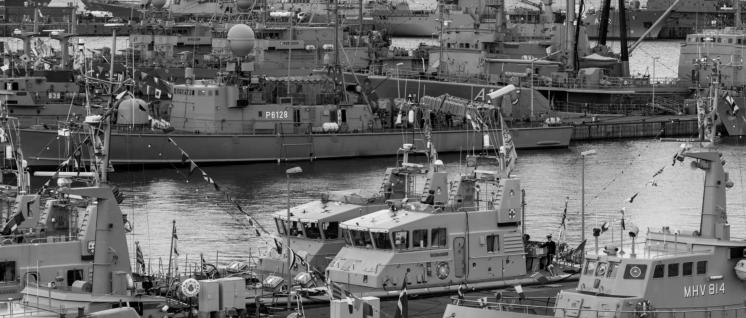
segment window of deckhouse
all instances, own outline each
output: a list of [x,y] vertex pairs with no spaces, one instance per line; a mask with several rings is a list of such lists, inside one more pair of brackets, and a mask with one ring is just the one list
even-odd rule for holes
[[682,276],[692,276],[693,270],[693,262],[686,262],[682,264]]
[[697,264],[697,273],[698,275],[707,273],[707,261],[698,261]]
[[653,278],[660,278],[664,277],[665,264],[659,264],[654,267]]
[[375,245],[376,248],[379,249],[391,250],[392,248],[391,241],[389,236],[388,233],[380,232],[371,232]]
[[413,230],[412,233],[413,238],[412,240],[412,244],[413,248],[426,248],[428,245],[428,231],[429,230],[426,229],[422,230]]
[[609,263],[603,262],[599,262],[597,268],[596,266],[595,276],[599,277],[603,277],[607,274],[608,264]]
[[585,270],[584,274],[587,275],[592,275],[595,273],[596,267],[596,261],[591,260],[587,260],[585,266]]
[[285,222],[278,218],[275,218],[275,221],[278,232],[281,235],[286,235]]
[[499,246],[499,235],[488,235],[486,238],[487,252],[489,253],[493,253],[497,251],[499,251],[500,247]]
[[679,275],[679,263],[668,264],[668,277],[675,277]]
[[345,229],[342,230],[342,235],[345,241],[345,244],[348,245],[352,245],[351,235],[349,230]]
[[323,222],[321,226],[324,234],[325,239],[338,239],[339,237],[339,222]]
[[11,261],[7,262],[0,262],[0,283],[5,282],[12,282],[16,280],[16,275],[15,262]]
[[614,262],[610,262],[609,265],[607,272],[608,272],[607,277],[608,278],[616,278],[617,273],[618,271],[619,263]]
[[407,231],[398,231],[393,233],[394,240],[394,244],[397,250],[407,249],[409,246],[409,232]]
[[292,221],[288,227],[289,227],[289,234],[290,236],[303,237],[303,233],[300,226],[299,222],[295,221]]
[[302,225],[307,238],[310,239],[321,239],[321,232],[316,222],[303,222]]
[[372,241],[370,236],[370,232],[366,231],[358,230],[351,230],[350,232],[353,244],[357,247],[369,248],[373,248]]
[[447,235],[446,228],[436,228],[432,230],[431,243],[431,247],[436,248],[446,248],[447,246]]

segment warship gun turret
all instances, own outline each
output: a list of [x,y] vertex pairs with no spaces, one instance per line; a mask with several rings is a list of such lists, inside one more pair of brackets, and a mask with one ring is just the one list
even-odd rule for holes
[[514,301],[499,300],[494,301],[459,299],[448,305],[443,317],[493,317],[497,315],[508,317],[538,317],[543,316],[566,317],[734,317],[744,315],[746,311],[743,300],[746,289],[742,275],[746,257],[746,241],[732,239],[726,213],[726,188],[734,186],[723,168],[725,162],[720,153],[712,151],[696,152],[685,150],[676,155],[681,162],[686,157],[693,159],[692,167],[705,171],[700,230],[672,232],[668,226],[659,231],[648,231],[644,246],[636,251],[634,241],[638,234],[637,227],[628,227],[628,234],[634,239],[631,253],[623,255],[613,247],[607,247],[603,253],[586,255],[581,277],[575,289],[560,291],[553,304],[547,305],[547,297],[542,298],[542,304],[538,304],[529,299]]

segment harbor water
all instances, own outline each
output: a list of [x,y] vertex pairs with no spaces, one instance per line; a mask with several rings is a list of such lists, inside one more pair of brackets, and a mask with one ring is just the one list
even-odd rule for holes
[[[226,193],[271,232],[276,232],[270,214],[285,209],[288,201],[286,169],[298,165],[304,172],[290,178],[289,204],[296,205],[318,198],[321,193],[332,190],[362,189],[366,192],[377,192],[380,188],[384,169],[395,164],[395,157],[379,157],[279,164],[275,163],[203,167],[205,172],[220,188],[220,193],[197,172],[188,179],[188,166],[163,167],[158,169],[139,169],[135,167],[114,173],[111,179],[127,196],[121,207],[135,227],[129,236],[130,244],[139,241],[146,257],[155,271],[160,259],[164,267],[168,260],[172,221],[176,221],[180,264],[198,262],[200,252],[212,263],[217,256],[221,264],[234,260],[244,260],[273,244],[271,238],[265,235],[258,237],[244,216],[225,197]],[[541,240],[547,234],[559,235],[563,209],[567,198],[567,241],[571,246],[579,243],[581,235],[581,183],[583,162],[579,153],[593,149],[598,153],[585,159],[586,236],[591,240],[591,229],[609,221],[612,229],[601,236],[602,245],[619,239],[621,211],[625,207],[627,224],[639,225],[642,238],[647,230],[668,226],[673,230],[698,230],[702,190],[703,172],[692,169],[688,161],[673,163],[672,157],[681,148],[679,143],[648,140],[627,140],[576,144],[566,150],[520,151],[516,171],[526,192],[526,230],[533,238]],[[725,145],[718,148],[724,155],[734,186],[728,193],[728,211],[733,237],[746,237],[746,204],[743,171],[746,167],[746,146]],[[465,153],[459,154],[442,154],[441,157],[454,181]]]

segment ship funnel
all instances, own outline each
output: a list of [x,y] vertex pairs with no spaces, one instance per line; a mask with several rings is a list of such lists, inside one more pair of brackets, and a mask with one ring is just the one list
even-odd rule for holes
[[696,159],[696,167],[705,171],[705,181],[701,214],[700,235],[704,238],[713,238],[723,240],[730,240],[730,227],[727,223],[726,204],[726,197],[727,175],[724,171],[723,166],[723,161],[719,152],[688,152],[684,151],[683,156]]

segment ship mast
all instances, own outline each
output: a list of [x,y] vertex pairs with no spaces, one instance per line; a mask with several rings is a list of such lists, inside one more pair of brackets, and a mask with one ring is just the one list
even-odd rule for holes
[[620,36],[620,59],[622,66],[622,77],[629,77],[629,56],[628,45],[627,32],[626,17],[625,0],[619,0],[618,11],[619,9],[619,22],[620,26],[619,30]]
[[601,19],[599,22],[598,43],[599,46],[605,46],[607,41],[607,36],[609,21],[609,16],[610,10],[611,0],[603,0]]

